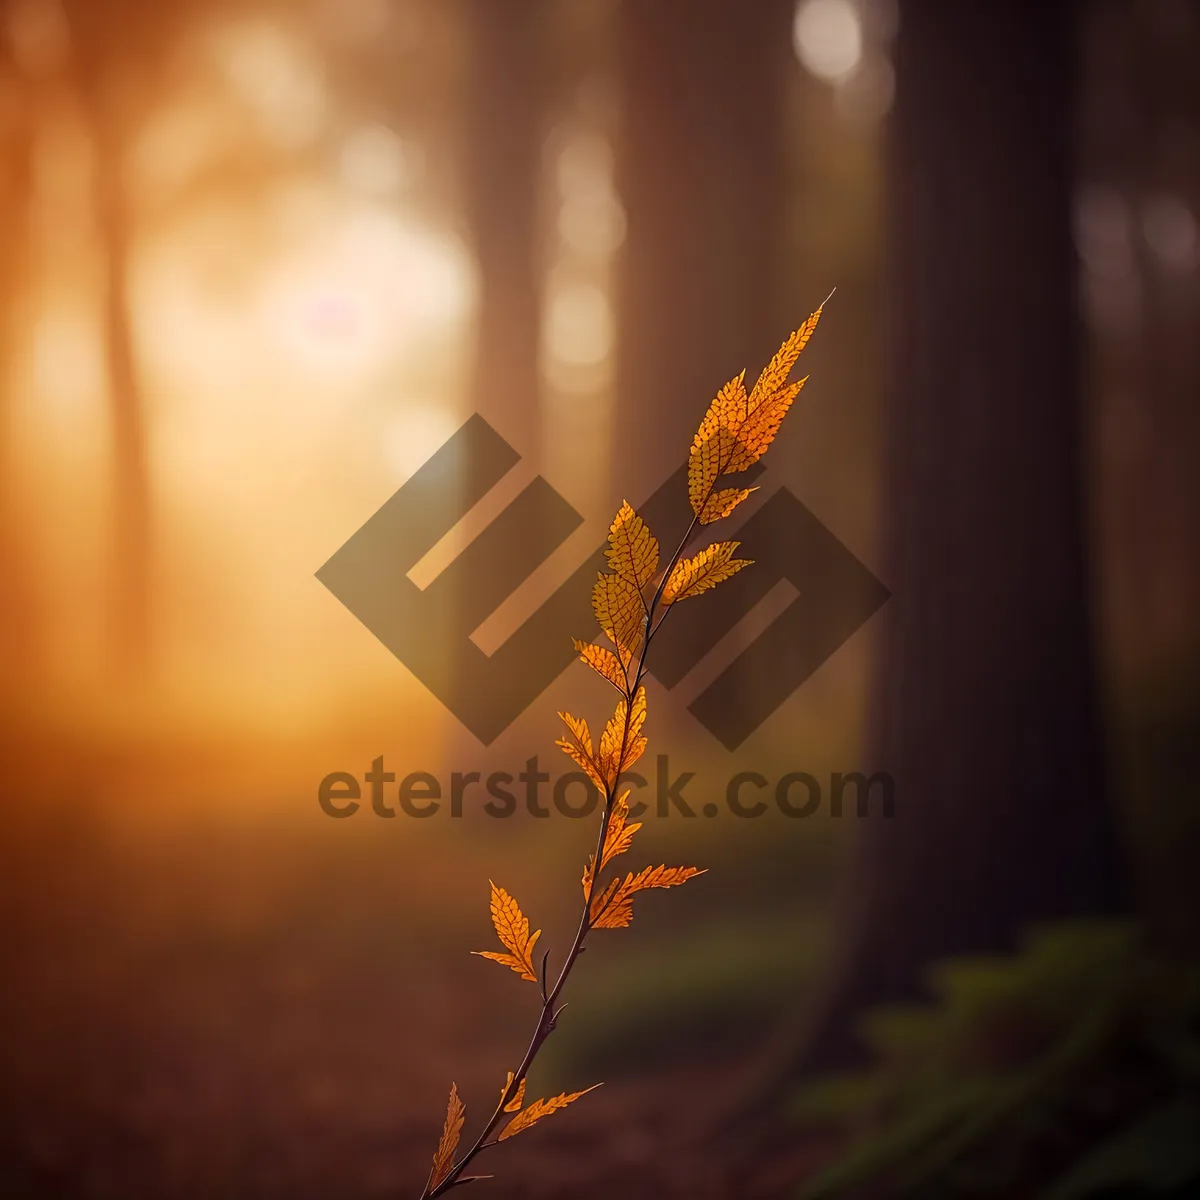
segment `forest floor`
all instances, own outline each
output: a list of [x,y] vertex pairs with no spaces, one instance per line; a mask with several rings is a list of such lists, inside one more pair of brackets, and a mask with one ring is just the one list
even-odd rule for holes
[[[9,824],[0,865],[0,1019],[0,1193],[8,1198],[304,1200],[418,1196],[439,1134],[451,1078],[468,1103],[467,1138],[529,1035],[530,1006],[515,977],[467,955],[460,943],[464,909],[480,900],[448,888],[436,864],[399,841],[384,854],[331,856],[310,836],[263,837],[220,827],[131,841],[108,836],[67,807],[26,827]],[[784,1182],[804,1171],[804,1156],[767,1162],[750,1175],[725,1154],[700,1151],[695,1131],[745,1059],[740,1052],[695,1045],[651,1074],[627,1069],[576,1106],[480,1159],[475,1170],[497,1176],[476,1190],[492,1197],[734,1197],[785,1193]],[[413,896],[428,899],[414,915]]]

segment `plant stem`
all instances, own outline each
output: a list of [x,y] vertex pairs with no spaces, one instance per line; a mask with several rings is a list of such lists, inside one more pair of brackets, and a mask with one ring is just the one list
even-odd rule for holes
[[[422,1200],[431,1200],[455,1186],[462,1172],[485,1146],[495,1145],[487,1140],[503,1116],[505,1106],[512,1098],[544,1042],[555,1027],[553,1012],[554,1006],[584,945],[591,923],[591,903],[600,874],[599,867],[616,794],[616,781],[606,787],[604,809],[594,859],[596,864],[573,942],[555,982],[543,1000],[533,1035],[520,1065],[501,1097],[494,1112],[475,1142],[442,1182],[434,1190],[422,1192]],[[645,672],[645,660],[649,642],[648,636],[644,641],[635,676],[626,693],[626,716],[618,762],[622,761],[627,747],[633,701]]]
[[[510,1083],[504,1090],[495,1110],[476,1140],[450,1171],[444,1180],[431,1190],[426,1184],[420,1200],[434,1200],[461,1182],[461,1174],[480,1152],[497,1144],[500,1139],[488,1140],[504,1114],[505,1107],[512,1099],[545,1041],[554,1030],[556,1024],[554,1006],[579,956],[583,951],[587,935],[595,922],[590,908],[600,879],[603,851],[620,780],[619,773],[605,788],[603,813],[593,860],[594,864],[578,927],[568,954],[552,988],[546,993],[544,989],[544,969],[542,1001],[536,1025],[524,1056]],[[666,616],[665,607],[657,627],[653,622],[654,614],[660,603],[666,583],[692,536],[698,522],[697,510],[663,572],[649,604],[643,603],[646,614],[646,626],[636,670],[632,682],[626,677],[626,710],[618,763],[623,764],[628,745],[634,700],[645,676],[647,656],[652,639]],[[708,490],[710,495],[716,484],[715,480]]]

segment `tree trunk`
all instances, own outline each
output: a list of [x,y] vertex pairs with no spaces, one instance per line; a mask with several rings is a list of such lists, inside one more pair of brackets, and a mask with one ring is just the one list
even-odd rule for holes
[[[28,243],[31,176],[32,130],[24,112],[15,111],[0,132],[0,559],[4,564],[4,583],[0,590],[0,669],[8,680],[20,680],[36,663],[37,629],[25,535],[17,518],[13,483],[11,434],[14,381],[13,372],[20,334],[20,301],[28,280],[26,249]],[[19,110],[27,96],[9,54],[0,56],[0,84],[8,93],[14,110]]]
[[470,47],[466,107],[466,202],[480,278],[480,305],[475,365],[474,410],[486,413],[502,410],[512,423],[505,430],[523,455],[535,454],[539,425],[539,379],[538,356],[541,287],[537,233],[541,145],[539,128],[541,71],[539,56],[541,0],[521,0],[501,5],[489,0],[467,0],[467,35]]
[[[784,101],[787,71],[796,69],[790,38],[791,0],[760,0],[752,4],[728,0],[624,0],[619,19],[622,115],[618,141],[617,186],[627,213],[627,234],[618,271],[618,322],[615,444],[622,491],[634,504],[653,494],[682,462],[704,409],[725,382],[744,367],[752,380],[778,346],[784,332],[777,316],[785,193]],[[745,669],[735,693],[761,691],[757,676]],[[671,545],[683,532],[683,527],[656,530]],[[730,707],[743,707],[742,695],[731,694]]]
[[1084,514],[1074,264],[1071,238],[1071,7],[1024,0],[983,0],[969,6],[910,0],[902,5],[890,149],[891,314],[884,578],[894,595],[886,608],[869,749],[871,768],[893,774],[898,816],[864,822],[838,945],[841,956],[792,1067],[796,1072],[838,1065],[855,1052],[851,1025],[867,1007],[915,995],[924,966],[947,955],[1005,950],[1031,921],[1113,910],[1120,895],[1098,720]]
[[118,674],[134,682],[149,665],[152,635],[152,492],[144,400],[137,368],[135,335],[129,291],[129,262],[132,242],[131,209],[125,178],[129,133],[136,123],[130,98],[137,93],[133,64],[159,66],[167,41],[157,23],[146,23],[135,10],[102,11],[83,0],[72,0],[63,6],[70,38],[67,86],[73,91],[89,124],[95,151],[94,206],[104,272],[101,318],[105,349],[112,446],[111,480],[112,534],[110,613],[111,658]]
[[150,654],[151,626],[152,501],[144,406],[136,364],[136,349],[130,304],[128,269],[131,244],[128,207],[122,176],[124,157],[121,140],[107,133],[102,115],[96,119],[97,139],[96,198],[98,225],[105,262],[105,279],[102,316],[106,351],[113,455],[112,464],[113,541],[112,638],[116,664],[121,673],[135,677],[146,668]]
[[619,281],[617,441],[630,499],[650,494],[681,462],[701,414],[720,386],[741,369],[763,364],[781,340],[774,316],[783,195],[782,90],[790,62],[789,3],[778,0],[743,5],[733,0],[626,0],[620,11],[619,46],[623,113],[618,146],[618,186],[628,217]]

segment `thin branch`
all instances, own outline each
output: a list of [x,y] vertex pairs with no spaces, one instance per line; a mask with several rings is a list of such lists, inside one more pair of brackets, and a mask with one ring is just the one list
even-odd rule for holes
[[[566,1005],[555,1006],[579,956],[584,952],[587,935],[613,901],[617,888],[595,915],[591,913],[592,903],[603,872],[603,853],[629,744],[635,699],[645,677],[649,647],[672,606],[662,601],[666,585],[699,524],[699,518],[733,458],[732,446],[698,505],[693,505],[693,516],[660,577],[649,602],[642,588],[637,588],[645,616],[640,651],[631,680],[632,654],[626,663],[623,647],[615,641],[626,687],[617,689],[625,699],[625,713],[616,769],[604,789],[604,805],[591,869],[584,890],[584,902],[575,935],[553,986],[547,989],[548,948],[542,957],[540,985],[541,1003],[536,1024],[521,1063],[504,1089],[495,1110],[472,1145],[434,1189],[426,1185],[420,1200],[433,1200],[451,1189],[484,1176],[463,1176],[463,1172],[482,1150],[491,1148],[502,1139],[491,1137],[548,1036],[554,1031],[558,1018]],[[663,609],[656,626],[654,619],[660,605]]]
[[[580,954],[584,952],[586,936],[604,910],[592,917],[590,906],[601,876],[600,865],[619,783],[619,775],[605,787],[603,813],[594,856],[596,867],[592,872],[576,934],[555,983],[548,993],[545,988],[547,951],[542,964],[542,1003],[535,1028],[520,1066],[505,1089],[495,1110],[477,1139],[436,1188],[423,1192],[421,1200],[433,1200],[461,1182],[461,1173],[481,1151],[499,1143],[490,1137],[545,1041],[553,1031],[564,1005],[555,1010],[554,1006]],[[623,764],[628,747],[634,700],[645,676],[648,652],[654,634],[665,619],[670,606],[665,606],[657,627],[653,623],[654,612],[660,604],[666,582],[688,544],[698,523],[699,515],[728,464],[726,462],[705,495],[665,568],[649,604],[642,597],[646,615],[646,623],[636,670],[631,682],[626,667],[625,719],[617,762]]]

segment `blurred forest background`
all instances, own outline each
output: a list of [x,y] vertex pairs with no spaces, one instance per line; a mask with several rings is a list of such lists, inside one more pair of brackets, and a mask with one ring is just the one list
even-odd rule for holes
[[[726,753],[685,711],[704,680],[650,689],[650,753],[668,753],[697,805],[736,772],[887,770],[896,780],[897,816],[647,821],[643,854],[712,868],[680,894],[648,899],[632,929],[585,956],[531,1089],[607,1086],[488,1161],[495,1196],[1181,1196],[1200,1190],[1200,893],[1196,881],[1200,805],[1200,5],[1193,0],[975,0],[174,0],[3,0],[0,12],[0,648],[4,684],[0,763],[0,1189],[8,1197],[369,1197],[420,1192],[453,1078],[476,1118],[519,1055],[533,1003],[523,986],[466,952],[489,946],[487,878],[503,883],[558,946],[569,934],[590,824],[534,817],[331,821],[316,807],[317,782],[330,771],[517,769],[533,754],[557,772],[554,708],[597,712],[605,697],[574,666],[490,747],[482,748],[314,578],[314,571],[475,411],[523,455],[490,515],[540,472],[586,519],[475,638],[493,648],[595,548],[622,497],[640,503],[679,463],[711,395],[744,365],[753,377],[784,336],[837,286],[803,368],[813,376],[767,462],[763,494],[786,484],[894,594],[737,752]],[[751,615],[721,655],[763,630],[778,610]]]

